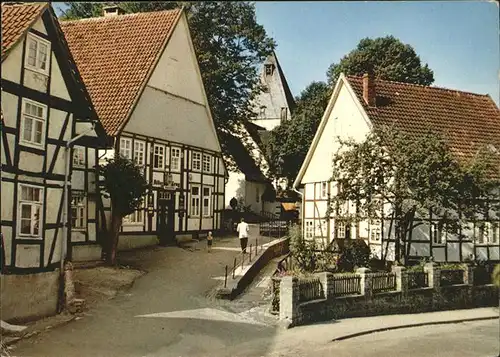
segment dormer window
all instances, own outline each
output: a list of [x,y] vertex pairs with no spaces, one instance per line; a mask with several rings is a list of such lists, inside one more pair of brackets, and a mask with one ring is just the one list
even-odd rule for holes
[[273,74],[274,66],[271,64],[266,64],[265,67],[265,72],[266,76],[271,76]]

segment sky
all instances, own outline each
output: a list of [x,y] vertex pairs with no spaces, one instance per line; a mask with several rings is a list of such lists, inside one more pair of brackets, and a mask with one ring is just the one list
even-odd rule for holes
[[[499,105],[500,55],[499,30],[499,9],[497,3],[482,1],[409,1],[405,2],[365,1],[256,1],[257,20],[277,43],[276,53],[293,94],[297,96],[311,81],[325,81],[327,70],[330,64],[339,62],[341,58],[355,48],[360,40],[366,37],[373,38],[391,35],[412,46],[420,58],[423,64],[427,63],[434,72],[435,86],[490,95]],[[61,7],[62,3],[54,3],[56,10]]]

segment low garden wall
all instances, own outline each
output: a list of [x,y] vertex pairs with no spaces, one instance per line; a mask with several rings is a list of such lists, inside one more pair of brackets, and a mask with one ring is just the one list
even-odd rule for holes
[[394,267],[390,273],[372,273],[366,268],[359,269],[353,274],[316,273],[313,278],[301,278],[286,276],[281,278],[278,291],[279,297],[279,317],[288,327],[325,320],[375,315],[424,312],[437,310],[458,309],[499,305],[498,288],[491,284],[478,285],[474,280],[474,268],[466,265],[457,269],[442,269],[433,263],[427,263],[422,271],[408,271],[403,267]]

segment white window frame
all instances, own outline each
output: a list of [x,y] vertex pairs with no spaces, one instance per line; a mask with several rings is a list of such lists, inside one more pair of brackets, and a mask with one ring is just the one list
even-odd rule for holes
[[327,236],[327,224],[326,220],[317,220],[315,221],[314,230],[314,237],[322,238],[326,238]]
[[192,152],[192,170],[195,171],[201,171],[202,167],[202,154],[199,152]]
[[[50,62],[51,56],[51,43],[44,39],[31,33],[28,33],[26,41],[26,51],[25,62],[24,64],[27,69],[37,72],[44,75],[49,75]],[[40,44],[46,46],[47,50],[45,61],[45,68],[41,68],[40,63],[40,59],[41,53],[40,48],[41,48]],[[31,52],[30,43],[32,41],[36,42],[35,57],[35,65],[29,63],[30,58],[30,50]]]
[[320,191],[321,196],[319,196],[323,199],[326,199],[328,194],[328,182],[321,182],[321,193]]
[[[71,222],[71,226],[73,231],[86,231],[87,227],[87,219],[86,215],[87,211],[86,206],[87,208],[87,199],[83,191],[72,191],[71,212],[71,219],[72,218]],[[75,222],[81,223],[75,226]],[[74,215],[73,210],[76,210]]]
[[[165,166],[165,146],[163,145],[154,144],[153,151],[153,168],[156,169],[164,170]],[[158,158],[158,161],[155,159]],[[159,165],[160,163],[161,161],[161,165]]]
[[441,227],[438,222],[433,222],[431,223],[432,231],[432,245],[435,246],[442,246],[446,245],[447,240],[448,236],[447,232],[445,228],[445,224],[444,223]]
[[[44,148],[45,144],[45,134],[47,115],[47,106],[41,103],[26,98],[22,98],[22,109],[21,131],[19,135],[20,139],[20,143],[26,146],[37,148]],[[37,107],[42,109],[42,117],[35,115],[26,112],[26,104]],[[40,135],[41,135],[41,139],[40,143],[35,141],[35,122],[41,122],[42,129]],[[31,136],[30,140],[25,140],[24,135],[25,129],[27,124],[27,120],[31,120],[32,124],[31,132]]]
[[[201,189],[200,185],[191,185],[190,192],[189,212],[189,216],[192,217],[199,217],[201,212],[201,204],[200,206],[201,200]],[[198,190],[196,195],[192,192],[195,188]]]
[[132,160],[132,139],[130,138],[120,138],[120,156],[124,157],[130,160]]
[[142,166],[144,166],[146,161],[145,159],[146,157],[146,143],[143,141],[138,140],[134,140],[134,148],[133,153],[134,161],[137,165]]
[[341,220],[335,220],[335,226],[337,238],[341,239],[345,239],[346,237],[346,222],[345,222]]
[[174,171],[180,171],[181,157],[181,148],[177,147],[171,147],[171,170]]
[[73,157],[73,165],[74,167],[85,168],[85,148],[83,147],[79,147],[75,146],[74,148]]
[[[212,215],[212,188],[210,187],[204,186],[203,189],[203,194],[202,209],[203,217],[211,217]],[[208,195],[205,194],[205,190],[208,190]],[[205,211],[206,206],[208,209],[208,211]],[[208,203],[208,206],[205,205],[205,203]]]
[[375,243],[380,243],[381,241],[381,222],[377,220],[373,220],[369,222],[369,241]]
[[203,172],[206,173],[211,173],[212,171],[212,159],[211,155],[207,154],[203,154],[203,160],[202,164]]
[[138,208],[135,211],[128,215],[123,218],[123,224],[129,226],[133,226],[137,225],[140,226],[144,225],[144,220],[145,216],[144,209],[144,202],[142,202]]
[[[26,184],[19,184],[18,188],[19,192],[18,197],[18,213],[19,217],[17,230],[19,238],[30,239],[43,239],[42,234],[43,227],[41,227],[43,220],[43,211],[44,205],[43,203],[44,187],[34,185]],[[30,233],[21,233],[23,219],[22,216],[22,206],[30,206],[31,215],[30,220]],[[38,201],[30,200],[23,198],[23,187],[30,189],[35,189],[39,190],[39,194]],[[34,233],[36,220],[35,215],[36,209],[38,209],[38,233],[36,234]]]
[[312,220],[308,219],[310,220],[305,220],[305,231],[304,233],[305,239],[313,239],[314,237],[314,220]]

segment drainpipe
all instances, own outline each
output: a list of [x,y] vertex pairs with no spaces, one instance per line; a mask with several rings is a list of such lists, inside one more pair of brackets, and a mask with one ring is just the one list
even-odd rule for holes
[[65,152],[65,173],[63,207],[63,231],[64,233],[62,237],[61,247],[60,264],[60,275],[63,276],[64,274],[64,263],[66,255],[66,249],[68,230],[68,212],[67,208],[68,204],[68,189],[69,183],[68,179],[69,175],[71,146],[74,142],[87,134],[95,129],[95,121],[92,121],[92,127],[82,133],[71,139],[66,143]]

